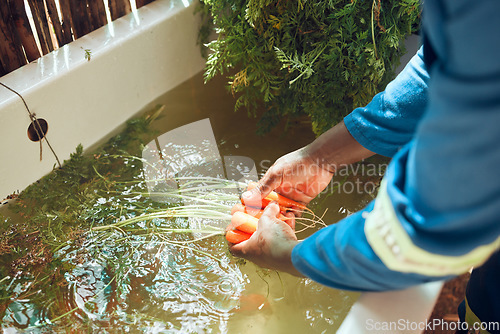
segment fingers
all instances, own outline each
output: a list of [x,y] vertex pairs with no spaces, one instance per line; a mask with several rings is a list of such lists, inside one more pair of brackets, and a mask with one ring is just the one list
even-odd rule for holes
[[258,229],[262,230],[263,229],[270,226],[269,224],[284,224],[288,225],[287,230],[289,226],[293,230],[289,232],[294,233],[295,229],[295,215],[291,212],[287,212],[283,214],[281,213],[279,205],[275,202],[271,202],[266,208],[263,213],[261,218],[258,223]]
[[246,240],[236,244],[229,243],[229,250],[232,255],[238,257],[244,258],[248,258],[247,253],[251,253],[255,252],[255,246],[256,242],[255,239],[257,238],[255,232],[250,238]]
[[279,187],[282,183],[283,179],[283,172],[280,168],[276,168],[276,165],[272,165],[267,171],[259,182],[256,188],[262,196],[262,198],[267,196],[272,191]]
[[278,170],[272,166],[265,174],[259,182],[258,182],[254,188],[250,189],[242,194],[242,199],[246,205],[258,207],[262,207],[262,199],[269,195],[272,191],[280,186],[282,182],[282,173]]
[[286,221],[285,222],[291,227],[294,232],[295,230],[295,214],[291,212],[287,212],[283,215],[286,217]]
[[231,210],[231,215],[234,215],[235,212],[243,212],[255,217],[260,218],[260,214],[259,216],[261,210],[254,207],[248,206],[248,207],[240,203],[238,203],[234,205]]

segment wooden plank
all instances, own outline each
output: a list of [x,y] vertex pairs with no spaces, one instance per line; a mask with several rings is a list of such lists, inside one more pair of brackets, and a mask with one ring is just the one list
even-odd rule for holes
[[45,37],[41,23],[40,16],[37,3],[36,4],[36,0],[28,0],[29,7],[30,7],[33,18],[34,23],[37,34],[38,40],[40,44],[40,46],[44,55],[48,53],[49,53],[49,49],[48,44]]
[[48,13],[52,23],[59,47],[64,46],[62,45],[67,44],[67,41],[65,41],[64,34],[60,17],[59,16],[56,5],[54,0],[45,0],[45,1],[47,8]]
[[107,19],[106,15],[105,6],[103,0],[87,0],[90,11],[93,30],[95,30],[107,24]]
[[110,12],[111,18],[111,20],[115,20],[117,17],[117,0],[107,0],[108,4],[108,8]]
[[27,58],[29,62],[33,61],[39,58],[41,55],[35,40],[34,34],[33,32],[27,16],[26,11],[24,0],[11,0],[9,1],[12,17],[14,22],[25,53]]
[[17,57],[12,52],[9,46],[10,42],[9,38],[5,29],[5,24],[2,18],[0,18],[0,62],[5,72],[6,73],[10,72],[21,66],[17,62]]
[[93,31],[99,28],[99,24],[98,19],[96,16],[96,6],[95,8],[96,2],[92,0],[84,0],[87,2],[88,10],[88,14],[90,24],[92,31]]
[[75,39],[83,36],[91,31],[91,26],[88,14],[87,5],[87,0],[70,0],[70,5],[72,21],[73,34],[75,37]]
[[116,19],[125,15],[131,12],[131,5],[129,1],[130,0],[108,0],[108,7],[109,7],[112,20],[116,20]]
[[72,29],[73,25],[72,21],[70,4],[69,1],[71,0],[59,0],[61,15],[62,26],[65,44],[70,42],[73,40],[73,36]]
[[23,52],[22,45],[17,33],[10,11],[10,7],[8,1],[0,1],[0,60],[4,70],[8,73],[26,64],[26,59]]
[[104,25],[108,24],[108,20],[106,12],[105,4],[104,1],[106,0],[99,0],[98,3],[98,11],[100,19],[103,24]]
[[155,0],[136,0],[136,7],[139,8],[150,3],[154,1]]

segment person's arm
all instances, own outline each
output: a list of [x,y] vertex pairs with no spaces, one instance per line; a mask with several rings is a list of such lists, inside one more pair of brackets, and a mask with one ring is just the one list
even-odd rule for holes
[[[444,278],[464,272],[472,266],[481,264],[500,245],[498,217],[500,213],[500,183],[496,175],[500,161],[498,145],[500,141],[500,65],[498,58],[500,43],[500,23],[495,16],[500,10],[499,1],[426,1],[424,15],[424,30],[432,32],[427,38],[435,48],[436,60],[430,69],[432,80],[429,84],[428,103],[424,116],[416,126],[415,140],[405,145],[395,156],[389,167],[377,199],[364,209],[294,245],[291,252],[293,268],[323,284],[342,289],[375,291],[404,288],[415,284]],[[273,235],[266,235],[266,241],[272,243]],[[242,242],[239,250],[245,253],[245,246]]]
[[293,266],[304,274],[328,286],[356,290],[385,290],[403,288],[419,283],[440,279],[465,272],[471,267],[481,265],[500,245],[500,182],[496,174],[500,165],[500,130],[500,63],[497,58],[500,51],[500,22],[494,16],[500,9],[500,1],[475,1],[444,0],[425,2],[423,32],[431,32],[427,37],[433,48],[435,60],[430,68],[429,101],[425,113],[416,130],[415,138],[396,154],[389,167],[376,200],[364,210],[349,217],[337,224],[318,232],[295,247],[292,252]]
[[242,195],[246,203],[258,206],[262,198],[266,197],[271,191],[276,190],[283,195],[302,203],[307,204],[321,192],[329,183],[336,170],[341,166],[372,156],[374,153],[368,150],[358,143],[347,130],[343,122],[341,122],[324,133],[309,145],[281,157],[269,168],[256,187]]
[[381,155],[391,157],[414,137],[416,129],[422,117],[426,107],[429,76],[423,57],[423,48],[422,46],[405,67],[403,71],[391,82],[387,86],[384,91],[376,95],[367,106],[356,109],[343,119],[351,135],[365,148]]
[[[306,204],[320,193],[329,183],[336,169],[345,164],[349,164],[375,154],[366,149],[357,142],[346,129],[345,125],[341,122],[323,134],[308,146],[288,154],[278,159],[259,182],[256,187],[242,195],[245,204],[259,206],[262,198],[268,195],[270,191],[275,190],[288,197]],[[231,245],[230,250],[233,255],[246,258],[263,267],[275,269],[290,273],[297,276],[301,275],[292,264],[291,259],[292,250],[298,242],[294,232],[290,226],[276,218],[276,214],[279,213],[279,207],[272,202],[268,207],[259,221],[257,230],[249,240],[235,245]],[[293,219],[293,215],[288,215],[288,219]]]

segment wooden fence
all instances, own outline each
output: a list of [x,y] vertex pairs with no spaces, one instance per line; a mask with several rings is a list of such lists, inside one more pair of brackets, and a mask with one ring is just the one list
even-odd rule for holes
[[[112,21],[131,12],[132,6],[130,0],[0,0],[0,76],[10,72],[90,32],[99,28],[108,23],[105,1]],[[135,0],[137,9],[155,0]],[[26,4],[28,4],[32,17],[31,25]],[[31,28],[33,23],[35,31]]]

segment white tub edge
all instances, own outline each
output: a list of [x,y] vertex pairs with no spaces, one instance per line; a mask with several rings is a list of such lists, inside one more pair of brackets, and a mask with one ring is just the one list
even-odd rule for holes
[[[117,126],[138,112],[147,103],[201,71],[205,65],[196,41],[199,28],[198,17],[193,14],[196,3],[178,0],[158,0],[112,23],[112,27],[105,26],[23,67],[0,78],[1,82],[22,94],[32,112],[48,121],[49,127],[47,137],[61,160],[67,159],[79,143],[88,148],[102,138]],[[10,91],[0,86],[0,142],[2,146],[2,162],[0,166],[0,198],[22,189],[51,171],[56,161],[45,143],[43,147],[43,161],[39,160],[39,144],[30,141],[26,135],[30,120],[21,100]],[[29,152],[14,161],[9,161],[18,151]],[[85,59],[86,48],[91,52],[90,62]],[[176,33],[165,34],[168,30]],[[68,106],[67,100],[74,101]]]

